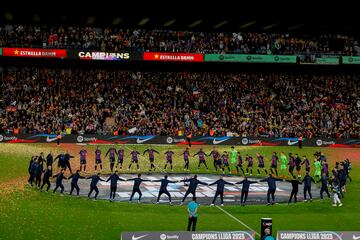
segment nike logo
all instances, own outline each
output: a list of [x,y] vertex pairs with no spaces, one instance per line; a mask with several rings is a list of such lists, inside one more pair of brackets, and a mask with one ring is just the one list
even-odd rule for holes
[[353,240],[357,240],[360,239],[360,235],[358,236],[353,235]]
[[298,141],[294,141],[288,140],[288,145],[293,145],[298,143]]
[[215,139],[213,140],[213,144],[218,144],[227,140],[229,139],[219,140],[219,141]]
[[137,143],[140,143],[138,144],[151,140],[152,138],[151,136],[150,138],[142,139],[137,138]]
[[132,236],[132,240],[137,240],[143,238],[147,236],[147,235],[148,234],[136,237],[134,235]]
[[52,138],[51,138],[48,136],[47,135],[46,141],[48,142],[52,142],[58,139],[56,138],[58,137]]

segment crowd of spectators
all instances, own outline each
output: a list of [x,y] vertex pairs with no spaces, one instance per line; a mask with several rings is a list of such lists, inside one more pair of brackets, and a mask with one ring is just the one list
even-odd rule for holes
[[297,136],[300,132],[306,137],[319,136],[341,138],[360,138],[360,75],[349,75],[287,74],[273,73],[269,74],[250,72],[233,73],[195,72],[142,72],[95,69],[68,69],[32,68],[6,68],[1,83],[2,94],[0,98],[0,133],[52,133],[61,130],[70,133],[106,134],[173,135],[185,134],[190,131],[195,135],[234,136]]
[[286,33],[277,33],[221,32],[182,31],[160,30],[128,29],[85,27],[57,27],[14,25],[7,25],[0,27],[0,47],[26,47],[84,49],[102,51],[120,51],[124,50],[131,51],[189,52],[204,53],[234,53],[257,54],[282,54],[286,55],[315,53],[320,54],[324,53],[342,55],[360,55],[360,49],[359,42],[354,37],[341,34],[323,34],[315,36],[310,36]]

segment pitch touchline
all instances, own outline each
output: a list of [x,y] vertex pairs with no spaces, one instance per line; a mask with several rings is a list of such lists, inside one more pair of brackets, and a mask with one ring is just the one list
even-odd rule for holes
[[222,208],[218,206],[215,206],[222,211],[230,217],[234,219],[234,220],[238,222],[244,226],[248,229],[254,232],[259,236],[261,235],[243,222],[237,218],[226,211]]

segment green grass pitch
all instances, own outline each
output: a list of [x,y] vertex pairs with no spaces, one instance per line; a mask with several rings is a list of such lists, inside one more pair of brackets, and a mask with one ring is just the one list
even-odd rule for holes
[[[47,154],[50,150],[56,153],[67,149],[76,157],[72,164],[77,166],[79,146],[65,144],[61,146],[41,144],[0,144],[0,239],[120,239],[120,232],[125,231],[182,231],[186,229],[187,219],[186,206],[153,205],[132,203],[133,204],[103,201],[91,201],[87,199],[40,192],[25,185],[28,177],[27,169],[30,156],[43,151]],[[358,169],[360,162],[360,149],[350,148],[326,148],[306,147],[301,150],[296,147],[238,147],[244,157],[246,153],[254,155],[258,152],[262,153],[267,159],[266,166],[269,166],[269,160],[273,151],[286,153],[290,152],[308,156],[313,161],[313,153],[320,150],[324,151],[332,168],[336,160],[340,161],[347,157],[351,160],[353,168],[351,172],[352,182],[348,184],[346,196],[343,200],[344,207],[332,207],[329,198],[323,202],[317,201],[310,203],[299,203],[295,205],[278,204],[274,206],[226,206],[222,208],[260,233],[260,217],[272,217],[274,234],[277,230],[338,230],[344,231],[359,230],[360,208],[360,176]],[[200,206],[197,230],[208,231],[247,230],[244,226],[228,216],[216,207]],[[180,155],[185,146],[172,146],[171,149],[176,152],[174,172],[183,172],[183,161]],[[149,165],[146,157],[140,158],[141,170],[146,171]],[[155,155],[157,165],[163,167],[164,161],[164,154]],[[191,167],[192,173],[199,173],[194,169],[198,158],[191,158]],[[90,154],[89,159],[93,157],[95,146],[85,146]],[[155,145],[154,148],[162,153],[166,151],[168,147]],[[217,146],[219,151],[230,150],[230,146]],[[142,153],[147,146],[137,145],[136,149]],[[123,146],[128,156],[130,150],[136,146]],[[193,155],[201,146],[194,146],[190,151]],[[212,146],[202,146],[207,153],[211,151]],[[104,160],[105,174],[108,170],[108,160]],[[104,154],[110,146],[100,146]],[[126,167],[129,162],[129,156],[125,160]],[[93,172],[93,167],[89,164],[88,168]],[[303,193],[300,188],[299,194]],[[208,160],[210,166],[212,161]]]

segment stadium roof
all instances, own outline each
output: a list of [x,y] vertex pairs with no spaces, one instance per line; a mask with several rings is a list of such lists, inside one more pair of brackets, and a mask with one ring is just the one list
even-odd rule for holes
[[311,33],[315,32],[332,33],[356,33],[360,31],[360,22],[357,18],[356,7],[351,7],[352,3],[345,4],[344,0],[342,6],[338,3],[333,7],[329,1],[325,4],[319,1],[315,1],[319,5],[305,1],[289,1],[285,2],[273,1],[268,1],[264,3],[260,1],[218,1],[210,0],[205,2],[182,0],[184,1],[171,1],[161,2],[149,1],[145,3],[134,1],[122,6],[123,1],[117,2],[104,0],[95,4],[89,1],[85,4],[79,2],[79,6],[75,7],[62,1],[43,4],[24,6],[3,6],[0,10],[0,24],[12,24],[65,25],[118,26],[122,28],[133,28],[189,30],[226,31],[255,32],[302,32]]

